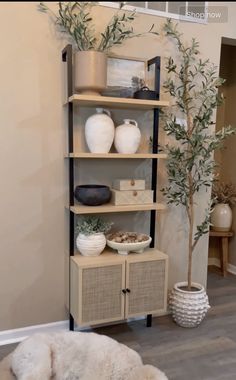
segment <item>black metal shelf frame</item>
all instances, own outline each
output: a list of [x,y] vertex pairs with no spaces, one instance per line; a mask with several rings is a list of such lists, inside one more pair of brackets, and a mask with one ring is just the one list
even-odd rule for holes
[[[73,95],[74,91],[73,80],[73,54],[72,45],[68,44],[62,51],[62,61],[67,63],[67,94],[68,98]],[[68,108],[68,153],[73,153],[74,140],[73,135],[74,135],[73,124],[73,102],[69,102],[67,106]],[[148,71],[152,65],[155,65],[155,90],[158,94],[157,101],[160,97],[160,66],[161,62],[160,57],[155,57],[147,62]],[[159,109],[155,108],[153,112],[153,142],[152,153],[158,153],[158,141],[159,119]],[[69,198],[70,206],[74,206],[74,159],[70,157],[69,162]],[[74,256],[74,241],[75,237],[74,228],[75,217],[74,213],[70,210],[69,225],[69,255]],[[154,202],[156,202],[157,182],[157,170],[158,158],[152,158],[152,166],[151,187],[154,192]],[[152,238],[151,248],[155,246],[156,211],[152,209],[150,217],[150,235]],[[69,326],[70,330],[74,330],[75,324],[73,316],[71,314],[71,304],[70,289],[69,292],[69,313],[70,317]],[[150,313],[147,317],[147,327],[151,327],[152,323],[152,316]],[[69,261],[69,283],[70,281],[70,259]]]

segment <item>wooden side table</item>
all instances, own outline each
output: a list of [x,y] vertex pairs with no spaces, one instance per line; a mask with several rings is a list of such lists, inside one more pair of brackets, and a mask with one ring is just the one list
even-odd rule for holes
[[227,275],[228,257],[228,239],[234,235],[233,231],[223,232],[225,231],[216,231],[210,230],[209,236],[212,237],[217,237],[221,239],[221,245],[222,249],[221,256],[221,267],[222,273],[224,277]]

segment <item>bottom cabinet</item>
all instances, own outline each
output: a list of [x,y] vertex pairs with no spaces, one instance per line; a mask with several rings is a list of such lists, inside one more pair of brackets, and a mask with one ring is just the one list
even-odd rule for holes
[[127,256],[122,256],[108,251],[95,258],[90,258],[79,255],[71,257],[70,296],[70,311],[77,324],[82,327],[126,319],[127,318],[147,314],[162,313],[166,312],[168,256],[152,248],[141,254],[130,254]]

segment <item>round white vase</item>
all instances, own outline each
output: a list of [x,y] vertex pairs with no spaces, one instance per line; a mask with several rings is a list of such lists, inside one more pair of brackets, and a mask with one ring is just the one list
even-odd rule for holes
[[203,286],[197,283],[193,283],[192,285],[195,289],[195,291],[190,291],[181,289],[187,287],[187,282],[181,282],[175,284],[173,289],[170,294],[169,299],[169,305],[172,316],[174,320],[179,326],[188,328],[196,327],[201,323],[210,307],[207,294]]
[[231,230],[232,222],[232,211],[229,205],[227,204],[220,203],[215,205],[211,214],[211,221],[212,227],[211,225],[212,230],[219,231],[229,231]]
[[84,256],[97,256],[101,254],[101,253],[104,249],[106,245],[106,239],[104,234],[102,233],[97,233],[89,235],[85,235],[80,233],[79,234],[76,239],[76,245],[79,252]]
[[136,153],[139,147],[141,139],[141,133],[135,120],[128,119],[124,119],[124,124],[121,125],[116,128],[115,133],[114,145],[118,153],[125,154],[132,154]]
[[108,153],[114,140],[115,130],[114,124],[110,116],[111,116],[110,111],[102,108],[96,108],[96,113],[88,118],[85,124],[85,134],[86,142],[91,153]]

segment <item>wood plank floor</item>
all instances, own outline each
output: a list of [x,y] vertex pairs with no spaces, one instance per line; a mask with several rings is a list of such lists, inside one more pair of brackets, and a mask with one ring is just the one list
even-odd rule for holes
[[[208,279],[208,292],[211,308],[205,321],[196,329],[184,329],[174,324],[169,316],[162,317],[153,319],[153,328],[145,328],[145,321],[132,322],[132,323],[100,328],[93,331],[107,335],[125,344],[140,353],[145,363],[152,364],[164,371],[170,380],[236,380],[236,277],[231,275],[226,278],[221,277],[217,271],[210,272]],[[15,345],[0,347],[0,358],[4,356],[15,348]]]

